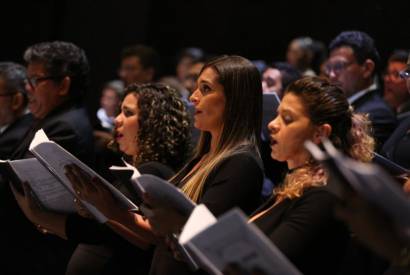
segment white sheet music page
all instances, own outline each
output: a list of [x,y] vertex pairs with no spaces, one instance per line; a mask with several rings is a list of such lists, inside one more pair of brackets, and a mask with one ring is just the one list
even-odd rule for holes
[[210,212],[206,206],[202,204],[196,206],[193,211],[186,223],[179,238],[179,243],[182,245],[186,244],[190,240],[196,235],[217,222],[217,220],[214,215]]

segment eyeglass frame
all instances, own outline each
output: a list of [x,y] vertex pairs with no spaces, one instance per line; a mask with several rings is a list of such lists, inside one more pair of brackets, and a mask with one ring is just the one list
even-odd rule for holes
[[333,63],[338,64],[344,63],[342,64],[344,65],[340,67],[342,68],[335,69],[334,66],[331,66],[331,68],[332,69],[328,69],[330,66],[329,64],[325,64],[324,69],[325,73],[328,75],[330,75],[330,72],[332,71],[337,75],[344,71],[350,66],[358,62],[354,61],[346,62],[342,61],[338,61]]
[[[51,76],[37,77],[35,76],[31,77],[27,77],[25,80],[26,83],[29,84],[32,89],[34,89],[38,86],[39,82],[47,80],[55,80],[64,78],[66,76],[59,75],[57,76]],[[33,82],[34,80],[34,84]]]
[[406,79],[410,78],[410,67],[406,68],[406,69],[399,72],[400,79],[401,78],[405,80],[408,80]]

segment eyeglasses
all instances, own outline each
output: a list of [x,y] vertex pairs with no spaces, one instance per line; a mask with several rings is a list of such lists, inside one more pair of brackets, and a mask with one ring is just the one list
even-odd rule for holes
[[408,68],[404,70],[399,72],[399,74],[402,79],[406,79],[410,78],[410,68]]
[[400,72],[398,71],[391,71],[389,72],[385,72],[383,75],[383,77],[388,77],[392,78],[396,80],[400,80],[401,79]]
[[40,77],[32,76],[34,77],[29,77],[25,80],[27,84],[29,84],[33,89],[36,88],[41,81],[50,80],[56,80],[64,78],[64,76],[50,76]]
[[332,71],[337,75],[341,73],[345,70],[351,65],[355,63],[356,62],[350,62],[338,61],[336,62],[328,63],[325,65],[325,69],[324,69],[326,74],[329,75]]

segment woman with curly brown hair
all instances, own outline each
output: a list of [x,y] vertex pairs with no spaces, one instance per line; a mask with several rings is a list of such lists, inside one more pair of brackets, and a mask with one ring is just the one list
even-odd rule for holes
[[[142,174],[152,174],[169,180],[174,171],[184,165],[190,153],[190,126],[189,115],[186,111],[184,103],[180,99],[176,91],[167,86],[160,84],[132,84],[126,88],[120,114],[115,118],[115,133],[112,145],[127,156]],[[77,201],[79,208],[79,214],[64,215],[42,211],[37,208],[31,209],[20,203],[22,208],[26,215],[34,224],[41,225],[42,229],[73,242],[79,243],[68,265],[66,274],[101,274],[104,270],[104,274],[130,274],[148,272],[151,253],[137,249],[117,235],[112,232],[109,226],[102,225],[93,220]],[[110,200],[110,195],[107,200],[99,203],[107,207],[117,208],[117,204]],[[141,264],[137,265],[124,259],[141,258]],[[127,192],[125,186],[117,185],[120,190]],[[17,195],[18,201],[23,203],[25,199]],[[122,210],[126,216],[127,211]],[[118,226],[113,229],[118,230]]]
[[114,145],[118,146],[120,151],[132,158],[133,165],[137,167],[141,164],[154,161],[170,167],[175,171],[181,168],[190,155],[190,145],[189,116],[185,109],[184,104],[180,99],[176,91],[167,86],[160,84],[132,84],[126,88],[121,112],[115,119]]
[[[258,148],[258,142],[260,134],[262,107],[262,96],[260,75],[255,66],[248,60],[239,56],[221,56],[205,64],[197,81],[198,87],[189,98],[195,107],[194,124],[197,129],[201,130],[201,136],[193,157],[170,181],[181,189],[193,202],[205,204],[215,215],[219,215],[234,207],[240,207],[245,213],[252,213],[259,203],[263,177],[263,170]],[[157,242],[150,274],[190,274],[191,272],[186,264],[175,260],[165,246],[162,237],[179,229],[183,224],[173,220],[169,223],[165,222],[167,228],[159,227],[136,214],[132,217],[112,207],[96,202],[89,196],[86,200],[94,205],[113,221],[113,229],[115,224],[126,227],[122,232],[118,226],[115,230],[132,243],[142,248]],[[74,188],[81,188],[81,194],[87,191],[87,183],[82,184],[82,178],[72,174]],[[172,209],[167,209],[164,218],[169,221],[169,216],[172,216]]]
[[314,161],[304,146],[305,141],[310,140],[317,144],[321,144],[321,138],[326,137],[339,149],[352,158],[364,162],[368,162],[372,159],[374,147],[374,140],[369,134],[369,121],[362,115],[353,114],[344,94],[339,88],[322,79],[314,77],[306,77],[291,84],[286,90],[282,101],[278,109],[278,115],[268,126],[271,133],[272,158],[287,162],[289,171],[281,185],[274,190],[274,195],[251,217],[250,221],[256,224],[289,259],[296,265],[303,274],[335,274],[346,247],[349,235],[347,231],[342,224],[335,220],[332,209],[337,199],[325,188],[328,177],[321,165]]

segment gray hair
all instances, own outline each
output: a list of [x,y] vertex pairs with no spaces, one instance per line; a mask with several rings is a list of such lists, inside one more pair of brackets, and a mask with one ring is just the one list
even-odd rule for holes
[[11,62],[0,62],[0,78],[3,79],[7,93],[15,93],[20,92],[24,94],[26,93],[25,86],[25,80],[27,76],[25,67],[19,64]]

